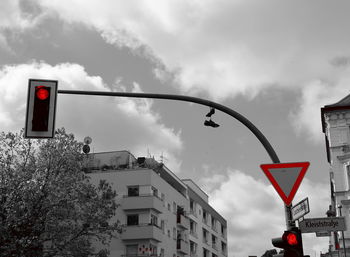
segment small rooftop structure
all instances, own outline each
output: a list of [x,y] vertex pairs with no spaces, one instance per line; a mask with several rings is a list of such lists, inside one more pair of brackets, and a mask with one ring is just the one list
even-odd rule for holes
[[87,154],[84,163],[83,168],[84,172],[89,173],[112,172],[116,172],[120,171],[150,169],[155,172],[168,183],[179,192],[184,195],[187,195],[187,187],[185,183],[180,179],[169,169],[162,163],[158,162],[153,158],[140,157],[136,158],[128,151],[124,150],[122,151],[103,152],[97,153]]

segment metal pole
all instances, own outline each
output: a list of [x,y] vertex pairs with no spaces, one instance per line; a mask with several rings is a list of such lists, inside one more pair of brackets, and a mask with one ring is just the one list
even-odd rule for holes
[[[237,112],[225,106],[215,102],[200,98],[188,96],[181,95],[165,94],[141,93],[115,92],[92,91],[76,90],[58,90],[58,93],[65,94],[85,95],[106,96],[128,97],[137,98],[145,98],[162,99],[183,101],[196,103],[217,109],[233,117],[239,121],[244,125],[254,134],[264,147],[271,159],[273,163],[281,163],[276,153],[271,145],[264,135],[249,120]],[[285,212],[286,226],[288,230],[295,224],[291,220],[291,210],[292,204],[289,206],[285,206]]]
[[[343,246],[344,252],[344,257],[346,257],[346,249],[345,244],[344,231],[340,232],[342,233]],[[342,211],[341,213],[342,205],[338,205],[340,216],[342,216]]]

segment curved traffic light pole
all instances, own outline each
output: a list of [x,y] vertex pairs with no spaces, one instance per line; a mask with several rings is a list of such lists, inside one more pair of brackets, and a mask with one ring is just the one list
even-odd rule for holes
[[[256,126],[243,116],[237,112],[225,106],[212,101],[200,98],[188,96],[181,95],[165,94],[141,93],[115,92],[92,91],[74,90],[58,90],[58,93],[65,94],[85,95],[104,96],[128,97],[135,98],[144,98],[161,99],[183,101],[195,103],[203,105],[214,108],[223,112],[231,116],[239,121],[247,127],[258,139],[262,144],[270,157],[273,163],[281,163],[276,153],[271,145],[264,135],[256,127]],[[291,206],[293,205],[287,206],[285,204],[285,214],[287,230],[288,229],[295,225],[294,224],[291,219]]]

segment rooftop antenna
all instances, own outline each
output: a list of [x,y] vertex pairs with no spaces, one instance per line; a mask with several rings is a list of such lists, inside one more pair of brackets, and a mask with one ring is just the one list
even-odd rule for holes
[[169,160],[164,156],[163,151],[160,156],[160,162],[164,164],[164,160]]

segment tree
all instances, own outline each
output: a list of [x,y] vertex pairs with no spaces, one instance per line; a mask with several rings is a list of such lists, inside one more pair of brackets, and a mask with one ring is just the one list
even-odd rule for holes
[[[110,222],[117,208],[115,201],[116,193],[106,181],[101,181],[97,187],[89,182],[89,178],[82,170],[83,155],[81,153],[82,143],[77,142],[72,134],[67,134],[64,128],[57,130],[53,139],[30,140],[23,138],[23,130],[19,133],[0,133],[0,256],[50,257],[57,256],[63,257],[74,256],[108,256],[107,246],[112,237],[117,235],[120,230],[119,224]],[[94,246],[98,242],[100,249],[96,250]]]

